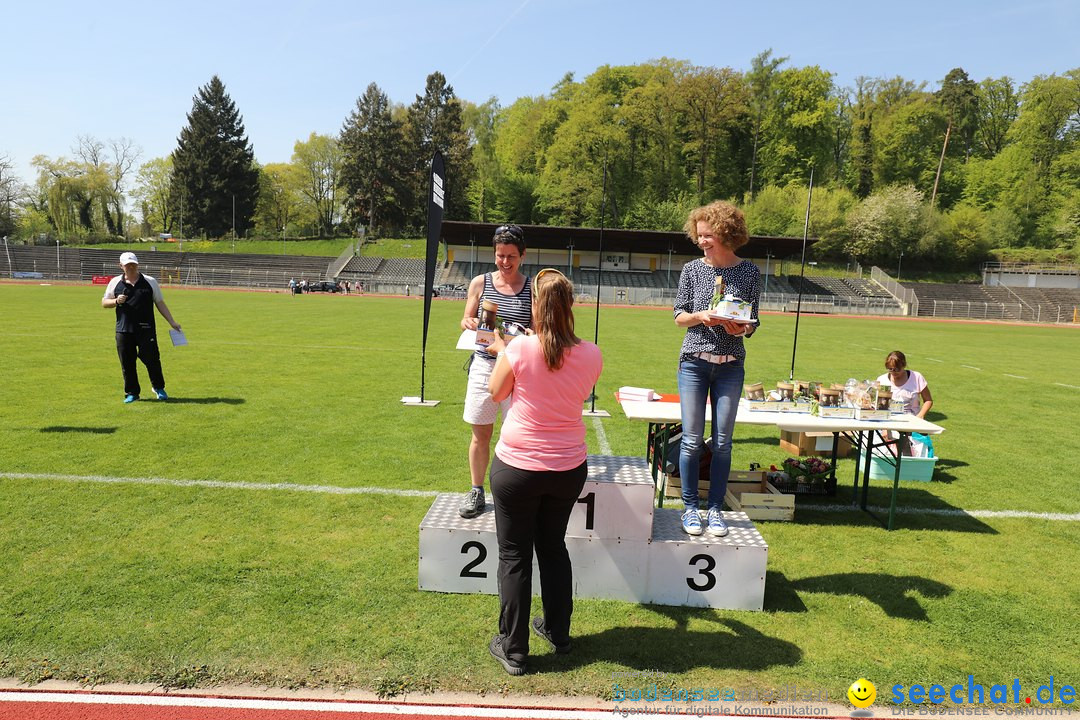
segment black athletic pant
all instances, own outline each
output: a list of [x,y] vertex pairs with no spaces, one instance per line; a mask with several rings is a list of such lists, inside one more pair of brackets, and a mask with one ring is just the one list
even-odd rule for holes
[[164,390],[165,386],[155,330],[140,330],[132,333],[116,333],[116,346],[121,365],[126,395],[140,396],[140,386],[138,378],[136,359],[141,360],[147,369],[152,388]]
[[535,549],[540,576],[545,625],[557,645],[568,641],[573,607],[572,569],[565,543],[565,535],[570,515],[587,478],[586,462],[569,471],[528,471],[509,466],[496,455],[491,462],[490,485],[494,500],[497,538],[499,547],[498,582],[500,601],[499,632],[504,636],[503,649],[508,658],[516,662],[525,662],[528,656],[532,589],[532,556]]

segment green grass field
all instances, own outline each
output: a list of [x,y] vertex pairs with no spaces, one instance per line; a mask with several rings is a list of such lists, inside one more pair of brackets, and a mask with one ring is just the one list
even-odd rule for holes
[[[453,350],[462,303],[434,301],[427,355],[427,397],[443,401],[435,409],[403,408],[399,398],[420,393],[420,300],[165,288],[167,301],[191,345],[162,351],[170,401],[124,405],[110,311],[100,309],[101,287],[0,284],[3,372],[0,400],[0,677],[143,682],[206,687],[221,683],[368,688],[387,695],[428,689],[610,696],[613,671],[661,670],[674,687],[821,688],[838,699],[860,675],[877,683],[880,702],[893,683],[1023,682],[1024,688],[1080,681],[1074,624],[1079,615],[1080,475],[1073,470],[1080,391],[1080,331],[1070,328],[803,317],[795,375],[833,382],[880,375],[886,351],[899,347],[928,378],[936,401],[930,418],[948,429],[934,441],[940,460],[934,483],[902,483],[898,504],[910,508],[1071,513],[1073,520],[904,513],[891,534],[861,512],[827,511],[800,497],[794,523],[758,523],[770,547],[765,612],[732,612],[583,600],[575,603],[575,653],[558,657],[534,642],[533,674],[511,680],[486,652],[496,626],[498,599],[417,591],[418,527],[431,498],[105,482],[108,477],[458,491],[466,488],[468,427],[461,421],[466,353]],[[600,343],[606,356],[597,405],[613,413],[601,426],[615,455],[641,455],[646,428],[625,420],[611,396],[623,384],[673,391],[680,334],[665,309],[601,309]],[[747,380],[786,380],[791,362],[793,317],[767,316],[749,346]],[[781,462],[776,430],[737,426],[733,467]],[[853,462],[841,462],[838,503],[850,503]],[[578,334],[592,339],[594,308],[581,307]],[[888,504],[887,482],[877,481],[871,489],[871,504]],[[595,425],[588,421],[590,452],[598,452]]]

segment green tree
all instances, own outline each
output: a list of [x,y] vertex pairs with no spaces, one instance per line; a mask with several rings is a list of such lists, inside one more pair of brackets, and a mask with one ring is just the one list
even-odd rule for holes
[[945,133],[930,200],[930,206],[934,205],[945,159],[949,146],[950,137],[955,134],[953,147],[959,149],[966,161],[973,149],[978,117],[978,98],[975,84],[962,68],[954,68],[946,75],[936,96],[944,111],[947,119]]
[[234,229],[237,234],[243,234],[251,227],[259,193],[258,173],[252,148],[246,136],[242,117],[216,74],[194,97],[192,110],[187,114],[187,124],[181,131],[172,157],[174,168],[174,190],[182,196],[173,201],[183,206],[182,224],[188,234],[201,234],[211,237],[223,237]]
[[686,117],[684,126],[687,139],[684,145],[684,153],[696,178],[696,189],[700,200],[731,195],[745,187],[745,178],[717,178],[718,158],[726,142],[730,141],[739,126],[745,127],[745,120],[749,113],[749,90],[742,77],[729,68],[692,67],[685,70],[677,79],[681,109]]
[[977,88],[978,109],[979,117],[977,125],[976,138],[978,148],[984,156],[994,156],[1005,148],[1007,133],[1019,114],[1019,99],[1012,80],[1007,75],[997,79],[989,78],[983,80]]
[[21,183],[19,179],[14,173],[14,165],[10,158],[4,155],[0,155],[0,238],[14,235],[17,227],[17,212],[18,200],[21,193]]
[[497,98],[491,97],[484,103],[479,105],[467,102],[463,103],[463,121],[467,133],[472,137],[473,153],[474,178],[467,191],[470,210],[470,218],[482,222],[491,222],[501,218],[498,208],[498,189],[500,182],[501,172],[496,155],[495,143],[499,113],[499,106]]
[[756,178],[757,158],[763,122],[773,112],[776,94],[773,87],[773,81],[780,66],[787,61],[788,57],[772,58],[771,48],[754,57],[751,62],[751,69],[746,78],[750,86],[749,104],[752,121],[752,154],[750,166],[749,195],[752,200],[756,190]]
[[863,200],[847,215],[851,239],[847,248],[847,254],[859,261],[889,264],[898,260],[901,252],[910,256],[923,236],[927,220],[923,207],[924,195],[911,185],[893,185],[876,192]]
[[171,156],[153,159],[141,165],[137,174],[133,195],[140,202],[143,223],[154,232],[172,232],[174,217],[170,200],[173,193],[173,166]]
[[446,169],[445,196],[445,218],[453,220],[464,220],[469,218],[468,187],[472,179],[473,168],[471,159],[472,149],[464,127],[461,102],[441,72],[434,72],[427,77],[424,95],[418,95],[408,109],[405,135],[411,164],[409,201],[411,224],[414,228],[422,228],[426,220],[430,179],[430,163],[436,148],[443,153]]
[[338,196],[342,163],[342,153],[336,138],[311,132],[308,141],[297,141],[294,146],[294,150],[291,161],[298,171],[298,175],[303,178],[301,188],[303,197],[310,206],[315,220],[317,236],[322,237],[332,234],[339,216],[339,203]]
[[763,129],[764,139],[759,151],[763,181],[782,185],[807,180],[810,167],[815,167],[819,178],[829,177],[832,162],[833,130],[839,102],[832,82],[832,75],[816,66],[784,69],[778,72],[772,83],[775,93],[772,111],[766,116]]
[[404,212],[407,174],[411,169],[405,158],[402,124],[393,117],[391,104],[387,96],[375,83],[371,83],[357,100],[356,105],[343,125],[340,135],[342,154],[341,180],[345,193],[345,214],[348,221],[359,225],[365,223],[371,235],[378,237],[384,221],[400,224],[404,221]]
[[270,163],[260,169],[260,194],[255,217],[255,230],[261,235],[268,237],[275,237],[285,232],[292,225],[294,234],[300,234],[299,228],[317,224],[313,205],[304,201],[303,188],[306,181],[303,170],[297,165],[292,163]]

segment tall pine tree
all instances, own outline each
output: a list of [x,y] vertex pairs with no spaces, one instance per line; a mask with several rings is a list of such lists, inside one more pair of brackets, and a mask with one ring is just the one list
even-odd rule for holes
[[400,226],[404,222],[403,199],[406,194],[405,181],[408,171],[404,158],[402,127],[392,116],[390,102],[387,96],[375,83],[371,83],[342,127],[339,140],[343,155],[341,180],[346,191],[345,208],[347,219],[354,224],[366,224],[371,235],[385,234],[386,226]]
[[246,136],[242,118],[220,79],[216,75],[194,96],[192,111],[187,115],[188,125],[182,129],[172,157],[174,166],[173,203],[177,211],[183,210],[182,223],[185,234],[224,237],[234,229],[239,236],[252,226],[259,191],[257,170],[253,150]]
[[465,220],[470,218],[467,189],[473,177],[472,148],[464,127],[461,103],[442,73],[437,71],[428,76],[424,96],[417,95],[414,103],[408,108],[406,134],[409,152],[414,163],[411,174],[411,225],[422,229],[426,218],[431,159],[436,148],[443,153],[446,166],[446,220]]

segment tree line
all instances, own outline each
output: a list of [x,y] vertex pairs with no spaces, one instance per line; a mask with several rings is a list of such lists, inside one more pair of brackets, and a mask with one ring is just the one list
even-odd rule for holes
[[[238,111],[217,76],[199,90],[173,153],[134,168],[131,143],[80,138],[73,159],[34,158],[38,181],[23,193],[0,192],[0,223],[22,234],[47,232],[65,239],[81,235],[165,232],[212,237],[292,234],[385,236],[422,233],[430,156],[439,147],[447,159],[447,219],[677,230],[691,207],[715,198],[733,199],[745,209],[753,234],[802,235],[811,170],[814,184],[810,229],[819,257],[890,264],[899,258],[965,267],[991,257],[1080,257],[1080,68],[1019,83],[1008,77],[973,80],[960,67],[950,71],[935,90],[903,78],[858,78],[852,88],[837,87],[832,74],[817,66],[797,67],[765,50],[743,72],[668,59],[627,66],[602,66],[579,82],[568,73],[547,94],[500,105],[495,97],[479,104],[458,98],[442,73],[433,72],[411,105],[395,104],[374,82],[367,87],[335,135],[313,134],[296,142],[291,161],[258,165]],[[129,182],[142,222],[135,228],[122,200]],[[0,157],[0,191],[9,176]]]

